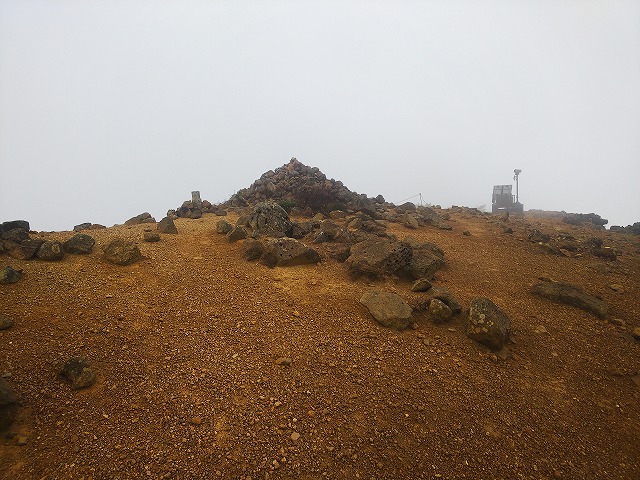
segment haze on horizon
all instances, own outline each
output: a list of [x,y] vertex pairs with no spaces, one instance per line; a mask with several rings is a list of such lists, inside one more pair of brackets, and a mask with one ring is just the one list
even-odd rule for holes
[[493,184],[512,184],[513,169],[520,168],[520,199],[526,208],[600,214],[612,225],[628,225],[640,220],[640,2],[628,0],[528,1],[251,1],[154,1],[0,0],[0,221],[25,218],[35,230],[68,230],[82,222],[114,225],[146,210],[159,219],[200,189],[202,198],[220,203],[267,171],[285,164],[293,156],[345,184],[351,190],[397,203],[421,193],[425,203],[490,207]]

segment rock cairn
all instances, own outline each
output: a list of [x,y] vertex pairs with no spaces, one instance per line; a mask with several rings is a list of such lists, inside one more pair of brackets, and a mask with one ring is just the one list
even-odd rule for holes
[[304,211],[329,213],[334,210],[340,210],[363,211],[368,210],[375,211],[375,203],[384,203],[384,197],[369,198],[365,195],[360,195],[348,189],[342,182],[328,178],[316,167],[309,167],[300,162],[296,158],[292,158],[288,164],[265,173],[249,187],[238,191],[224,205],[228,207],[242,207],[256,204],[268,200],[272,200],[289,210],[292,206]]

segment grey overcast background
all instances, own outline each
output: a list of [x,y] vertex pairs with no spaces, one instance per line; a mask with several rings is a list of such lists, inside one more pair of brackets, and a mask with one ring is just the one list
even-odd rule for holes
[[267,171],[285,164],[293,156],[360,193],[383,194],[388,201],[399,202],[421,193],[425,203],[490,207],[493,184],[512,184],[513,168],[521,168],[520,197],[526,208],[599,214],[620,226],[640,221],[640,1],[523,1],[338,1],[0,0],[0,220],[27,219],[35,230],[68,230],[81,221],[114,225],[146,210],[159,219],[200,189],[203,198],[220,203]]

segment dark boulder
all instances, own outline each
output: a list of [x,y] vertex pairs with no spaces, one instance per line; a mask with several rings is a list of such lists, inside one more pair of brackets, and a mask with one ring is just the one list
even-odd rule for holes
[[0,269],[0,284],[11,284],[15,283],[20,279],[22,274],[22,270],[15,270],[9,266]]
[[2,330],[6,330],[10,328],[14,325],[14,322],[12,318],[6,315],[0,314],[0,331]]
[[281,206],[274,202],[262,202],[257,204],[254,208],[249,221],[249,225],[254,231],[254,235],[260,235],[279,238],[289,236],[292,232],[292,224],[286,211]]
[[14,422],[18,406],[18,398],[16,394],[7,382],[7,381],[0,377],[0,430],[4,430]]
[[535,229],[530,232],[528,236],[528,240],[531,242],[540,243],[548,243],[550,240],[550,235],[544,233],[537,229]]
[[193,219],[197,219],[202,217],[202,210],[198,209],[192,209],[190,213],[190,217],[189,218]]
[[89,387],[95,383],[96,376],[91,367],[91,364],[87,357],[77,356],[70,359],[64,364],[59,374],[71,383],[71,389],[76,390]]
[[580,308],[596,315],[601,318],[605,318],[608,311],[608,305],[604,300],[584,292],[581,288],[567,283],[554,281],[546,279],[541,279],[532,286],[532,292],[538,295],[551,300]]
[[179,233],[173,220],[170,216],[165,216],[157,225],[157,229],[159,233],[170,234],[176,234]]
[[76,254],[90,254],[92,251],[95,244],[95,239],[88,235],[79,233],[64,242],[63,246],[65,253]]
[[373,317],[383,326],[398,329],[404,329],[410,326],[414,321],[411,307],[398,295],[394,293],[378,290],[369,290],[360,298],[360,303],[365,306]]
[[440,269],[445,265],[444,257],[429,247],[414,247],[412,250],[412,255],[405,269],[406,269],[409,274],[410,278],[416,279],[423,278],[430,278]]
[[143,241],[151,243],[160,241],[161,238],[159,233],[155,232],[144,232],[143,235]]
[[3,241],[4,248],[11,257],[22,260],[27,260],[32,258],[36,255],[41,245],[45,242],[41,239],[30,239],[19,242],[20,243],[8,240]]
[[81,224],[80,224],[73,227],[73,231],[78,232],[80,231],[89,229],[92,225],[92,223],[86,222]]
[[216,229],[217,233],[222,234],[228,234],[234,228],[230,223],[225,220],[219,220],[216,224]]
[[45,241],[39,248],[36,257],[42,260],[51,261],[58,261],[63,259],[65,252],[63,246],[63,244],[57,241]]
[[472,300],[469,310],[469,314],[467,330],[467,336],[471,339],[486,346],[495,351],[502,349],[509,338],[510,330],[510,320],[508,316],[493,303],[490,299],[483,297],[479,297]]
[[252,261],[261,258],[264,253],[265,249],[263,242],[258,240],[252,239],[247,239],[243,244],[243,255],[248,261]]
[[30,231],[30,225],[28,221],[20,220],[16,220],[12,221],[3,222],[0,226],[0,234],[11,230],[18,229],[28,232]]
[[269,267],[280,267],[318,263],[321,259],[319,254],[313,249],[301,242],[292,238],[280,238],[276,239],[269,239],[264,244],[264,251],[260,259]]
[[450,307],[442,301],[434,297],[429,304],[428,311],[431,316],[434,323],[442,323],[447,321],[452,318],[453,313]]
[[27,240],[31,239],[29,232],[21,228],[15,228],[13,229],[4,231],[0,234],[0,238],[4,241],[10,241],[16,243],[20,243]]
[[107,245],[103,247],[104,257],[108,262],[118,265],[128,265],[141,260],[142,256],[140,251],[136,244],[130,241],[119,239],[114,239]]
[[235,226],[234,228],[227,233],[227,238],[229,242],[234,242],[245,239],[248,236],[246,230],[241,226]]
[[129,220],[125,221],[124,225],[135,225],[145,223],[155,223],[155,219],[152,217],[150,213],[146,212],[145,212],[136,216],[129,219]]
[[387,274],[394,274],[405,270],[411,260],[412,254],[412,250],[410,246],[403,242],[397,242],[387,239],[379,238],[375,238],[356,243],[350,247],[350,257],[345,261],[352,274],[359,275],[363,275],[375,278]]

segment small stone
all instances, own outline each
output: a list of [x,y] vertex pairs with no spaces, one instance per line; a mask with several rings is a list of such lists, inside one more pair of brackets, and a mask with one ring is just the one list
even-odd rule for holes
[[5,315],[0,315],[0,330],[5,330],[11,328],[14,324],[14,323],[13,319]]
[[619,293],[624,293],[624,288],[622,285],[618,284],[612,284],[608,287],[612,290]]
[[626,324],[626,323],[623,319],[617,318],[611,318],[613,319],[609,319],[609,322],[614,325],[619,326],[625,326]]
[[276,365],[285,366],[290,366],[292,362],[292,359],[287,357],[279,357],[275,362]]
[[22,270],[14,270],[12,267],[8,266],[0,269],[0,284],[11,284],[15,283],[20,279],[22,274]]
[[412,284],[411,291],[416,292],[425,292],[429,290],[432,286],[431,282],[427,279],[425,278],[421,278],[417,280]]
[[156,232],[144,232],[143,238],[145,242],[156,242],[160,241],[160,235]]
[[291,435],[291,440],[295,442],[296,441],[300,438],[300,434],[297,432],[293,432]]
[[463,235],[466,236],[471,236],[471,232],[467,230],[465,230],[464,232],[463,230]]
[[28,437],[23,435],[17,437],[17,445],[19,446],[23,446],[27,444],[28,442]]
[[633,337],[637,340],[640,340],[640,327],[637,327],[633,329],[632,333]]
[[202,418],[198,416],[191,418],[190,423],[194,425],[201,425],[202,423]]
[[534,333],[539,334],[549,333],[548,332],[544,325],[537,325],[534,329]]

